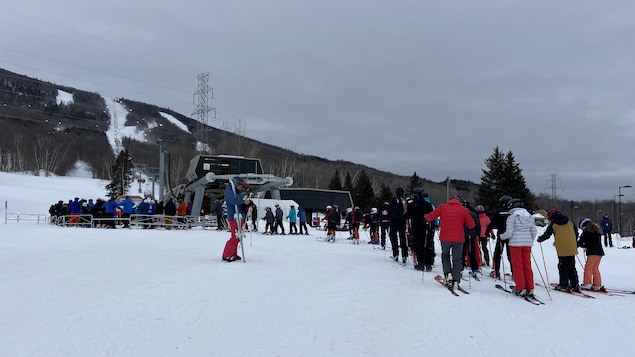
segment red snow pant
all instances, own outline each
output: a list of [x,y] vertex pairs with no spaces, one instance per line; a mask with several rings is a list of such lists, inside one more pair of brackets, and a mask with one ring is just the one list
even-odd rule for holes
[[237,256],[237,251],[238,245],[240,241],[236,236],[237,228],[238,228],[236,220],[230,220],[228,221],[230,228],[231,236],[226,243],[223,253],[222,258],[228,258]]
[[516,286],[515,289],[519,291],[522,290],[534,290],[534,282],[533,273],[531,265],[531,247],[519,246],[510,246],[510,251],[513,273],[513,277]]

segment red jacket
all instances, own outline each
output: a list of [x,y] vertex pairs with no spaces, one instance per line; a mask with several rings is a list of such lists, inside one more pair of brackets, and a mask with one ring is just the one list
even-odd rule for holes
[[440,231],[439,238],[441,242],[464,242],[464,226],[470,229],[475,228],[475,223],[467,209],[463,207],[458,199],[454,198],[449,200],[446,204],[442,204],[433,211],[426,215],[426,221],[430,222],[440,217]]

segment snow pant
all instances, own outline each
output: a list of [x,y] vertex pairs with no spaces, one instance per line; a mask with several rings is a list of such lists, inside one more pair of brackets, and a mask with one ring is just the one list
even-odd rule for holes
[[515,289],[519,291],[522,290],[534,290],[534,282],[533,273],[531,265],[531,253],[532,247],[524,246],[520,247],[513,246],[509,247],[512,263],[514,280],[515,284]]
[[223,259],[237,256],[237,251],[238,245],[240,241],[236,236],[236,234],[238,227],[236,220],[228,221],[230,228],[230,233],[231,235],[229,239],[226,243],[222,256]]
[[452,273],[452,277],[454,281],[460,281],[461,273],[463,266],[463,250],[464,242],[457,242],[441,241],[442,254],[441,254],[444,276],[447,276],[448,273]]
[[[306,223],[307,222],[300,222],[299,229],[299,234],[304,234],[308,234],[308,229]],[[304,230],[304,233],[303,232]]]
[[577,272],[575,265],[575,256],[566,256],[564,257],[558,257],[559,263],[558,262],[559,276],[559,285],[565,287],[569,286],[574,289],[579,283]]
[[359,234],[359,230],[360,224],[358,223],[354,223],[350,226],[352,227],[351,232],[352,233],[351,236],[355,239],[359,240],[360,238]]
[[279,227],[282,231],[283,236],[285,233],[284,225],[282,220],[276,220],[275,223],[275,232],[273,233],[277,234],[278,233],[278,229]]
[[584,269],[583,284],[590,284],[593,286],[602,286],[602,281],[600,272],[599,267],[602,257],[603,256],[597,255],[587,255],[586,263]]
[[390,221],[390,230],[389,234],[393,253],[393,257],[399,256],[399,248],[401,248],[401,253],[404,258],[408,257],[408,252],[407,239],[405,233],[405,219],[396,219]]
[[513,265],[510,257],[510,253],[508,243],[508,241],[502,241],[499,236],[497,240],[496,246],[494,252],[494,269],[496,277],[500,279],[501,273],[500,269],[501,267],[501,260],[502,256],[503,248],[505,248],[512,273],[513,271]]
[[488,238],[486,237],[480,237],[479,240],[480,245],[482,252],[483,261],[483,265],[488,266],[490,265],[490,256],[488,246]]
[[378,225],[377,223],[373,223],[369,224],[369,232],[371,243],[372,244],[379,244]]
[[425,227],[412,227],[411,229],[413,249],[413,258],[416,264],[421,265],[425,265],[424,260],[425,262],[425,251],[426,235],[426,231]]
[[296,222],[290,222],[289,225],[289,234],[297,234],[298,232],[297,225],[296,227]]
[[385,247],[386,243],[386,237],[388,233],[389,235],[389,230],[390,224],[386,222],[382,222],[380,225],[381,235],[381,246],[384,247]]
[[424,258],[424,265],[430,267],[434,264],[434,259],[436,255],[435,252],[434,239],[435,229],[428,227],[426,230],[426,239],[424,245],[424,251],[425,249]]
[[610,231],[604,231],[604,246],[606,247],[611,246],[609,247],[613,247],[612,238],[612,236]]
[[469,265],[472,272],[478,271],[480,264],[480,255],[479,242],[477,237],[473,236],[467,236],[464,245],[464,249],[466,266]]
[[275,226],[275,222],[267,222],[265,226],[265,233],[269,232],[271,234],[275,233],[274,231],[276,230]]

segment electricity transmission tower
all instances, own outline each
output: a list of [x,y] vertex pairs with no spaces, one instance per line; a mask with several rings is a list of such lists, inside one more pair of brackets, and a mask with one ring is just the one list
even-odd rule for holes
[[194,99],[196,106],[196,110],[191,114],[196,117],[198,121],[198,139],[199,143],[197,145],[200,153],[210,150],[208,134],[209,130],[208,121],[208,113],[214,110],[214,119],[216,119],[216,108],[208,106],[208,101],[210,91],[213,99],[213,89],[209,85],[209,72],[198,74],[198,86],[196,91],[194,94]]

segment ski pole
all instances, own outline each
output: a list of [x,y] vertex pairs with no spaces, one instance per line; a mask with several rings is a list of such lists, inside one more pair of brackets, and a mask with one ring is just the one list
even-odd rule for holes
[[583,271],[584,271],[584,266],[581,261],[578,255],[576,255],[576,257]]
[[550,286],[549,284],[548,271],[546,265],[545,257],[544,256],[544,252],[542,247],[542,243],[540,241],[539,245],[540,244],[541,253],[545,270],[545,274],[547,282],[547,288],[551,287]]
[[542,281],[549,296],[550,300],[553,300],[550,294],[549,288],[547,287],[549,286],[545,281],[539,268],[539,267],[532,250],[531,255],[533,260],[535,265],[536,265],[536,268],[538,271]]
[[503,280],[505,289],[508,290],[507,285],[505,269],[505,265],[503,257],[503,244],[499,236],[499,243],[501,254],[500,259],[500,263],[501,269],[503,274],[501,278]]

